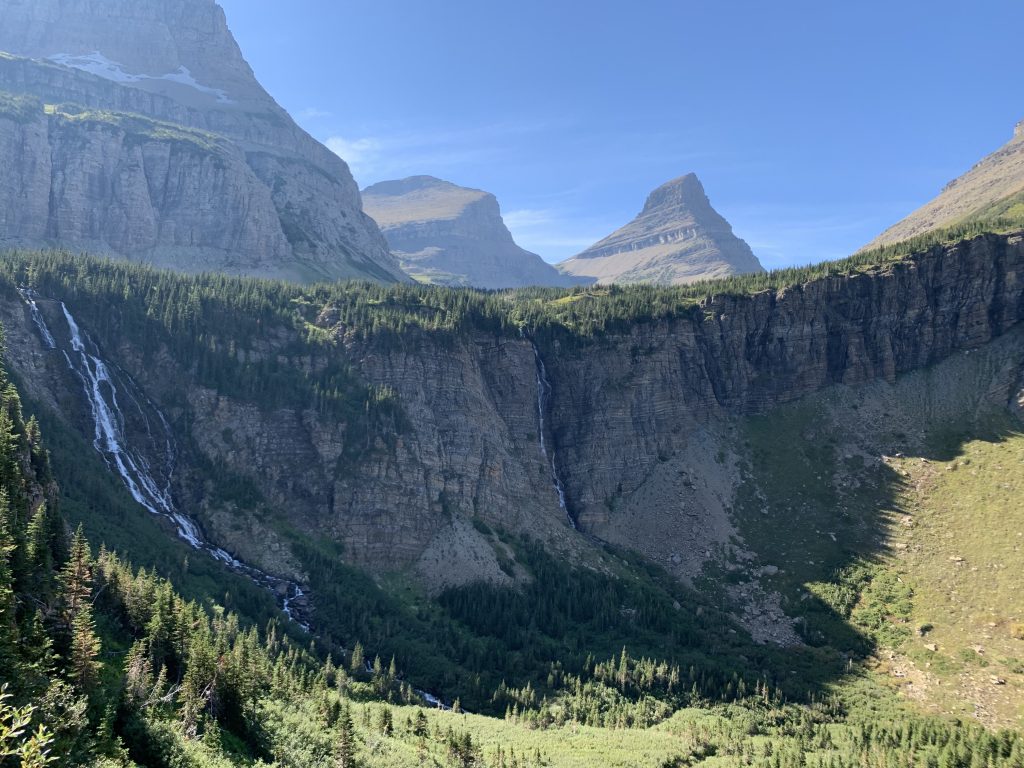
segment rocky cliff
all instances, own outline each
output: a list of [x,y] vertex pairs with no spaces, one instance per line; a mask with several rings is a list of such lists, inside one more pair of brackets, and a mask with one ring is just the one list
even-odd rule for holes
[[560,264],[559,268],[567,274],[583,278],[592,278],[601,283],[652,283],[662,285],[691,283],[696,281],[764,271],[746,243],[735,236],[729,223],[713,209],[701,183],[695,175],[690,174],[663,185],[650,195],[641,213],[632,222],[580,254]]
[[[2,195],[32,210],[31,216],[7,206],[1,215],[23,224],[0,229],[0,244],[52,245],[114,254],[182,269],[220,271],[301,280],[360,278],[388,282],[408,280],[389,253],[376,225],[363,214],[358,190],[345,163],[301,130],[259,85],[229,31],[222,10],[212,0],[65,2],[0,1],[4,22],[0,35],[0,60],[0,116],[6,141]],[[63,121],[57,131],[39,115],[46,104],[50,113],[94,113],[92,117],[123,124],[142,118],[166,124],[170,134],[203,131],[222,157],[233,157],[224,176],[196,177],[191,170],[140,161],[132,146],[107,142],[100,156],[92,130],[111,133],[101,120]],[[20,167],[40,165],[48,153],[53,192],[67,208],[94,209],[98,222],[87,227],[61,226],[67,210],[47,207],[48,188],[18,186]],[[28,116],[1,107],[27,95],[38,104],[27,145],[17,144]],[[163,130],[148,130],[146,156],[176,154]],[[91,187],[68,186],[63,179],[81,172],[68,162],[87,167]],[[68,159],[67,147],[81,143],[90,154]],[[209,233],[209,219],[223,221],[226,234]],[[159,187],[177,188],[178,194],[161,198]],[[63,145],[45,146],[59,135],[65,138]],[[139,180],[156,189],[144,195]]]
[[495,289],[534,286],[569,286],[581,282],[558,272],[537,255],[518,247],[503,220],[497,199],[489,193],[462,187],[435,178],[423,176],[397,181],[382,182],[363,191],[364,209],[380,226],[392,250],[406,271],[425,281],[437,284]]
[[1004,218],[1017,220],[1024,215],[1024,121],[1016,126],[1013,140],[980,162],[965,174],[947,185],[938,197],[920,208],[892,227],[866,246],[864,250],[895,243],[973,220],[989,220]]
[[[110,331],[94,327],[101,349],[168,413],[192,459],[177,481],[218,543],[270,569],[282,558],[253,544],[265,540],[258,515],[209,504],[209,484],[220,482],[202,467],[220,467],[242,477],[300,530],[342,543],[347,560],[376,571],[411,570],[431,587],[483,578],[501,582],[512,578],[500,544],[482,526],[529,533],[570,557],[582,556],[597,538],[642,551],[685,578],[696,576],[713,552],[733,545],[732,515],[745,450],[735,434],[736,421],[835,386],[855,388],[939,363],[953,354],[985,345],[1024,320],[1024,234],[986,236],[877,268],[749,296],[715,296],[665,319],[632,323],[627,329],[585,338],[556,328],[531,339],[486,328],[456,332],[409,331],[400,338],[354,334],[341,307],[325,306],[316,324],[336,338],[334,352],[306,350],[298,331],[270,330],[253,342],[232,344],[232,354],[254,359],[271,355],[302,370],[318,370],[338,356],[378,391],[392,392],[403,418],[378,423],[369,434],[353,437],[346,424],[299,399],[269,408],[200,383],[170,348],[146,358]],[[16,301],[4,309],[13,365],[40,402],[66,402],[69,395],[53,392],[53,370],[62,368],[62,357],[47,354],[27,309]],[[56,306],[40,299],[42,310],[59,322]]]

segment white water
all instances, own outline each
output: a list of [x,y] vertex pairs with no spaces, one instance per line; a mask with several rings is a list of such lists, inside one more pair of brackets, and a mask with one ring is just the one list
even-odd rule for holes
[[32,319],[44,342],[47,348],[51,350],[55,350],[57,345],[44,320],[36,302],[34,292],[28,289],[19,289],[19,292],[29,307]]
[[577,523],[568,509],[565,491],[558,470],[556,453],[554,449],[548,450],[546,440],[546,414],[552,388],[548,378],[545,364],[535,343],[531,341],[536,363],[537,395],[537,403],[540,449],[550,468],[552,481],[557,494],[560,508],[565,514],[567,519],[574,530],[578,530]]
[[[250,579],[282,600],[285,615],[307,631],[311,630],[296,614],[292,604],[306,596],[298,585],[270,575],[241,562],[224,550],[206,541],[198,525],[175,507],[171,488],[176,453],[172,432],[165,416],[153,403],[147,400],[148,409],[158,417],[163,434],[160,441],[153,435],[151,421],[139,398],[146,399],[125,376],[119,375],[123,388],[119,390],[108,365],[90,350],[96,348],[82,332],[66,305],[60,304],[68,329],[71,351],[62,351],[70,370],[81,379],[91,410],[94,427],[94,446],[112,470],[118,474],[134,499],[152,514],[166,518],[174,524],[178,536],[196,550],[204,552]],[[131,449],[119,395],[129,398],[139,412],[154,454],[162,453],[163,467],[156,471],[142,452]],[[40,334],[49,349],[56,350],[58,346],[30,291],[21,291]],[[163,473],[163,483],[156,476],[158,472]]]
[[[60,304],[68,328],[72,355],[63,353],[69,367],[82,380],[94,421],[94,447],[118,474],[136,501],[151,513],[171,520],[175,525],[178,536],[195,549],[206,553],[269,591],[282,601],[282,613],[308,633],[312,629],[298,614],[294,604],[307,596],[299,585],[270,575],[239,561],[227,552],[205,540],[199,527],[175,507],[171,487],[176,451],[170,426],[164,414],[123,375],[119,375],[123,388],[119,391],[108,366],[98,355],[99,351],[81,330],[65,304]],[[140,415],[153,448],[164,451],[163,485],[155,478],[152,468],[143,455],[130,449],[118,394],[131,400]],[[30,291],[24,290],[21,294],[29,307],[38,330],[49,349],[56,350],[58,346]],[[429,706],[448,711],[452,708],[435,695],[417,688],[416,692]],[[158,418],[163,434],[161,441],[153,436],[150,420],[140,398]],[[367,671],[373,672],[367,661]]]

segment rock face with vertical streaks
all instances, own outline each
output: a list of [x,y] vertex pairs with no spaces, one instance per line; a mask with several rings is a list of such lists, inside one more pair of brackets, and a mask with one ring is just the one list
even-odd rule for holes
[[[954,246],[938,246],[899,263],[749,296],[718,296],[662,319],[638,322],[585,339],[564,328],[535,339],[550,382],[544,428],[570,512],[585,534],[644,552],[683,578],[697,576],[710,551],[730,545],[742,447],[730,430],[740,420],[836,387],[847,389],[888,383],[994,341],[1024,322],[1024,234],[983,236]],[[402,423],[381,423],[351,452],[344,424],[321,415],[311,403],[286,399],[272,411],[198,384],[170,349],[147,365],[115,337],[102,339],[102,328],[89,331],[156,403],[178,403],[178,424],[204,460],[181,474],[181,483],[196,482],[202,465],[224,467],[247,481],[301,530],[340,542],[348,561],[375,571],[410,569],[433,588],[483,578],[502,583],[511,577],[499,558],[500,542],[473,525],[478,520],[495,529],[527,533],[570,557],[590,545],[567,522],[540,446],[537,365],[531,341],[514,332],[471,327],[455,332],[408,331],[400,341],[350,333],[337,313],[325,310],[317,324],[338,339],[337,352],[367,384],[393,393],[403,413]],[[41,344],[24,307],[17,302],[3,309],[12,365],[41,402],[61,402],[39,365]],[[236,348],[247,357],[296,354],[303,341],[296,331],[280,331]],[[1011,379],[984,383],[1008,403],[1018,390],[1019,359]],[[217,543],[237,552],[236,531],[224,524]],[[314,369],[328,361],[298,355],[289,364]]]
[[391,256],[377,226],[362,212],[359,191],[345,163],[298,127],[257,82],[229,30],[223,11],[211,0],[0,0],[0,127],[0,246],[54,246],[110,254],[186,271],[214,271],[306,281],[352,277],[387,282],[408,280]]

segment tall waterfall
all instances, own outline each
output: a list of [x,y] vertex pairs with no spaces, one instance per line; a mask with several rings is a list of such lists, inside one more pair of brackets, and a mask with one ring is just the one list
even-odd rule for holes
[[[94,431],[93,445],[112,471],[116,472],[136,502],[151,513],[171,521],[179,537],[196,550],[204,552],[268,590],[281,600],[284,613],[305,629],[310,629],[296,615],[295,604],[306,596],[298,585],[270,575],[239,561],[223,549],[207,541],[198,525],[176,507],[171,489],[177,453],[173,433],[165,416],[141,391],[128,376],[111,368],[100,356],[99,349],[80,328],[65,304],[60,305],[68,331],[69,349],[61,349],[31,291],[21,290],[22,296],[28,306],[34,323],[47,349],[61,351],[69,368],[81,381],[90,407]],[[145,435],[146,451],[133,444],[132,432]],[[160,466],[154,466],[147,456],[159,457]],[[129,421],[140,429],[128,430]]]
[[577,522],[569,510],[567,505],[566,494],[559,474],[556,453],[554,446],[549,450],[547,445],[546,430],[546,414],[548,410],[552,389],[544,361],[536,344],[531,340],[531,345],[534,353],[536,364],[537,394],[537,404],[540,448],[543,456],[549,465],[552,481],[557,494],[559,505],[574,530],[578,530]]

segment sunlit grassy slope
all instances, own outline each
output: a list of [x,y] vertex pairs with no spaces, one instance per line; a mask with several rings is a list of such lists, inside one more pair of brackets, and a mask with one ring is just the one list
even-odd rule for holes
[[912,374],[893,384],[875,384],[854,389],[838,388],[746,422],[744,428],[745,482],[738,499],[737,514],[743,541],[766,564],[780,569],[767,581],[780,591],[806,642],[869,649],[875,681],[900,693],[906,701],[933,713],[976,718],[987,725],[1020,727],[1024,719],[1024,425],[1009,406],[1019,384],[1022,337],[1017,332],[986,349],[960,355],[932,369]]

